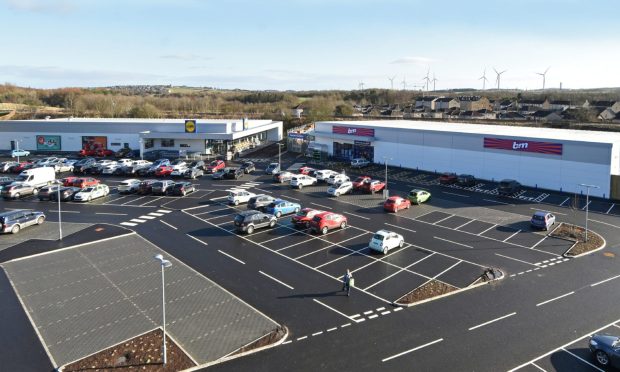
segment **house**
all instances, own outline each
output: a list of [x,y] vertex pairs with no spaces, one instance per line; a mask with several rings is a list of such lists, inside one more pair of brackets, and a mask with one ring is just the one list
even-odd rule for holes
[[416,98],[415,105],[416,108],[426,108],[431,109],[433,100],[437,98],[436,96],[422,96],[424,97],[420,97]]
[[492,106],[488,98],[484,97],[476,96],[459,96],[458,99],[460,106],[461,111],[476,111],[484,109],[491,110]]
[[525,99],[518,101],[517,107],[519,111],[535,111],[539,110],[548,109],[549,107],[549,101],[546,99],[543,100],[539,99]]
[[498,117],[501,120],[520,121],[524,121],[528,119],[523,115],[518,112],[514,111],[508,111],[510,112],[500,113]]
[[606,108],[599,114],[597,118],[603,121],[610,121],[615,119],[617,115],[616,111],[615,113],[611,108]]
[[539,110],[529,115],[530,120],[541,121],[559,121],[563,119],[561,115],[558,112],[549,110]]
[[431,110],[445,110],[453,108],[460,108],[460,104],[458,100],[454,98],[450,97],[440,97],[431,101]]
[[493,100],[495,101],[490,101],[490,105],[491,104],[494,111],[506,112],[507,111],[513,109],[514,105],[514,102],[510,100]]
[[615,113],[620,112],[620,101],[595,101],[589,102],[587,99],[583,105],[584,108],[593,108],[603,110],[609,108],[615,112]]
[[479,109],[481,110],[476,110],[477,114],[479,114],[482,119],[494,120],[497,119],[497,114],[493,111],[485,109]]
[[380,112],[380,115],[384,117],[393,117],[402,118],[403,116],[403,111],[399,109],[388,109]]
[[557,111],[564,111],[570,108],[571,106],[571,102],[567,100],[551,100],[548,105],[548,109],[550,110]]
[[615,118],[611,121],[614,123],[620,123],[620,112],[618,113],[617,113]]
[[291,115],[296,118],[301,118],[304,108],[301,103],[291,109]]

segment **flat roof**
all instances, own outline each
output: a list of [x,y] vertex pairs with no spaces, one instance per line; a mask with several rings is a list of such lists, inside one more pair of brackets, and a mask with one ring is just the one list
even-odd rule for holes
[[[405,129],[426,131],[449,132],[475,134],[511,137],[526,137],[573,141],[620,144],[620,133],[614,132],[583,130],[530,127],[462,123],[450,122],[439,122],[404,120],[374,120],[370,121],[325,121],[317,122],[316,124],[322,124],[363,127]],[[317,135],[322,133],[319,128],[315,127]]]

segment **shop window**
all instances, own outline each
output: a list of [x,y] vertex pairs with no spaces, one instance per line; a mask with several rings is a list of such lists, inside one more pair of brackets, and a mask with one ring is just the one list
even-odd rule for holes
[[121,143],[112,143],[109,145],[114,146],[121,146]]
[[174,139],[161,139],[161,147],[173,147],[175,146]]
[[188,144],[180,144],[179,146],[182,148],[187,148],[192,147]]
[[152,139],[145,139],[144,142],[144,148],[146,149],[153,148],[154,146],[154,140]]

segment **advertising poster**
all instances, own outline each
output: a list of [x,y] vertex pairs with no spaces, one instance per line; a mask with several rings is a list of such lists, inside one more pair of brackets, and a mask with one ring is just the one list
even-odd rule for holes
[[61,150],[61,136],[57,135],[36,135],[36,143],[37,151],[57,151]]
[[101,149],[107,149],[107,136],[82,136],[82,149],[86,150],[95,151]]

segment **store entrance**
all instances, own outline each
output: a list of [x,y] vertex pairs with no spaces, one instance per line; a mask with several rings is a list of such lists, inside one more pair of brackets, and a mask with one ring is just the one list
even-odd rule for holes
[[353,149],[353,157],[356,158],[363,158],[368,160],[372,162],[374,161],[374,147],[368,144],[354,144]]

